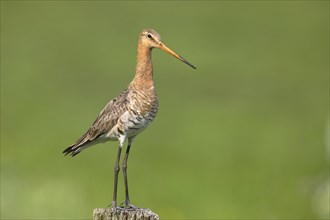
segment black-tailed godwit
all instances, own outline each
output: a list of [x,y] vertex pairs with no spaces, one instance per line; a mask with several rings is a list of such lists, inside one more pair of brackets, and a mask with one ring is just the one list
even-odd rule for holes
[[124,177],[125,195],[125,204],[124,208],[135,208],[130,202],[128,189],[127,174],[127,161],[131,145],[136,136],[147,127],[152,122],[156,115],[158,108],[158,101],[153,79],[153,70],[151,54],[153,48],[158,48],[170,54],[195,69],[195,67],[182,57],[170,49],[161,41],[161,36],[155,31],[150,29],[146,29],[141,32],[139,39],[137,53],[137,63],[135,77],[126,90],[108,103],[100,113],[92,125],[82,137],[78,139],[75,143],[63,151],[65,155],[69,154],[75,156],[83,150],[98,143],[102,143],[108,141],[119,141],[119,146],[114,169],[114,191],[113,195],[112,206],[116,208],[118,176],[120,168],[119,164],[120,160],[121,151],[125,141],[128,140],[126,152],[123,160],[122,167]]

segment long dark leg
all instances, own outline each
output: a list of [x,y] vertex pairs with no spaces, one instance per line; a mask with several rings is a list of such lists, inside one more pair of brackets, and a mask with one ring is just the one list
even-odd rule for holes
[[127,176],[127,163],[130,150],[131,144],[132,143],[128,143],[127,150],[126,148],[126,153],[124,158],[122,166],[124,179],[125,193],[125,206],[129,208],[129,207],[133,208],[135,207],[131,205],[129,197],[128,185]]
[[120,168],[119,164],[121,152],[122,146],[119,146],[118,152],[117,153],[117,157],[114,169],[114,191],[113,196],[112,207],[116,208],[117,196],[118,177],[118,175]]

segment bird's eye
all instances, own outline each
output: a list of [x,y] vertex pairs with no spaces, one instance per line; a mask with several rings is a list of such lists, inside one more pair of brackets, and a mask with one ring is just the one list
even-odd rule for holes
[[149,39],[153,37],[151,36],[153,35],[149,34],[147,36]]

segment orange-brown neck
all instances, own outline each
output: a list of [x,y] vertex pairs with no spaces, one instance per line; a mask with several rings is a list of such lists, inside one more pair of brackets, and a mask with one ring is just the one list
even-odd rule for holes
[[153,88],[154,85],[153,80],[153,69],[151,56],[152,48],[143,45],[139,42],[138,46],[137,55],[137,60],[136,71],[134,79],[132,83],[133,86],[139,89],[148,89]]

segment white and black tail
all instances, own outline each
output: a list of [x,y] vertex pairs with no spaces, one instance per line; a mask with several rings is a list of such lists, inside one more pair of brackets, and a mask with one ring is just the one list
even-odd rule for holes
[[74,156],[81,152],[83,150],[98,143],[99,143],[103,142],[102,138],[98,138],[103,134],[101,134],[92,139],[88,139],[88,132],[82,136],[75,144],[73,144],[67,148],[62,152],[65,156],[67,155]]
[[74,144],[64,150],[62,153],[66,155],[64,156],[68,155],[72,156],[72,157],[76,155],[82,151],[82,146],[78,147]]

